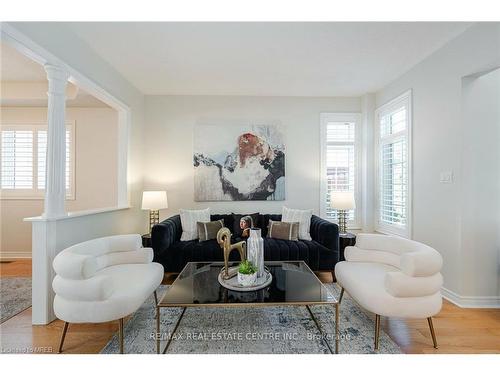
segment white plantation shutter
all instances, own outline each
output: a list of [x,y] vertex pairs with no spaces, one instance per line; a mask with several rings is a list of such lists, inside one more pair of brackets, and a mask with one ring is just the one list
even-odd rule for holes
[[[324,180],[322,184],[321,205],[322,216],[333,221],[337,221],[337,211],[330,208],[330,201],[332,192],[339,191],[350,191],[354,192],[357,204],[360,203],[357,192],[358,177],[359,173],[358,159],[359,146],[358,141],[359,137],[356,125],[358,116],[355,114],[325,114],[321,116],[322,122],[322,170]],[[350,210],[348,214],[351,227],[358,226],[360,222],[357,210]]]
[[1,189],[33,189],[33,131],[27,130],[6,130],[1,132]]
[[409,147],[410,121],[410,98],[408,93],[378,110],[378,124],[379,128],[378,145],[379,162],[378,169],[378,185],[377,212],[378,217],[377,230],[409,237],[410,189],[410,172]]
[[406,209],[407,193],[407,175],[406,144],[406,139],[400,138],[382,146],[381,193],[381,221],[390,224],[397,224],[405,227],[407,221]]
[[[15,125],[1,126],[1,148],[0,159],[1,176],[0,185],[2,198],[42,198],[45,187],[47,141],[47,131],[45,125]],[[66,132],[66,182],[67,198],[73,198],[74,185],[73,181],[74,171],[74,125],[68,125]]]

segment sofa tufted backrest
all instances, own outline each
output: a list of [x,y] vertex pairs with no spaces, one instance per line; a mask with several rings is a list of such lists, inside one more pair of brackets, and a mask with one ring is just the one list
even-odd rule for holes
[[[259,214],[258,222],[254,224],[261,229],[262,237],[266,237],[268,232],[268,228],[269,220],[277,221],[281,221],[282,215],[280,214]],[[210,220],[213,221],[224,219],[224,226],[228,227],[233,233],[234,219],[232,214],[212,214]]]
[[277,221],[281,221],[283,215],[279,214],[261,214],[263,215],[259,215],[260,221],[259,226],[261,229],[261,233],[262,237],[267,237],[268,232],[269,220]]
[[210,216],[212,218],[209,220],[213,221],[224,220],[224,226],[228,228],[232,231],[234,220],[233,221],[233,216],[230,214],[214,214]]

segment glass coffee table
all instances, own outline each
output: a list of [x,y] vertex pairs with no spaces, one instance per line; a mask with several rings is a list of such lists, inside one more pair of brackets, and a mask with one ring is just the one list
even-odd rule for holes
[[[189,262],[158,302],[156,309],[156,335],[157,353],[166,352],[181,321],[187,307],[201,308],[206,307],[264,307],[284,305],[291,306],[306,306],[318,329],[322,333],[321,329],[309,306],[321,304],[329,304],[334,306],[335,312],[335,348],[334,352],[322,334],[325,343],[332,353],[338,353],[339,341],[339,306],[337,300],[303,261],[287,261],[283,262],[265,262],[265,266],[269,269],[273,277],[272,284],[260,290],[249,292],[236,292],[225,288],[218,283],[218,276],[223,266],[222,262]],[[161,338],[160,325],[161,309],[166,307],[183,307],[182,311],[173,330],[170,334],[165,348],[161,351]],[[237,262],[229,265],[236,266]]]

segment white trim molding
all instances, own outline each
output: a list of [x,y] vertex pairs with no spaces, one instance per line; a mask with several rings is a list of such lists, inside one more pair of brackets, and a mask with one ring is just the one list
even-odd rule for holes
[[22,251],[24,252],[12,251],[4,251],[0,252],[0,261],[11,261],[23,259],[31,259],[32,257],[32,253],[30,252]]
[[[413,117],[412,106],[412,89],[410,89],[386,103],[380,106],[375,110],[374,153],[375,174],[374,178],[375,184],[375,205],[374,203],[375,212],[374,223],[376,232],[391,235],[401,236],[405,238],[412,239],[413,191],[413,160],[412,156],[413,152],[412,141]],[[396,109],[403,104],[406,109],[406,121],[407,125],[405,130],[398,133],[394,136],[398,137],[405,136],[407,143],[407,186],[406,225],[401,227],[380,222],[380,197],[381,191],[380,170],[381,166],[380,155],[381,138],[380,133],[380,113],[389,112]],[[387,141],[393,139],[392,134],[384,138]]]
[[443,298],[456,305],[462,308],[500,308],[500,296],[462,296],[444,287],[443,286],[441,290]]
[[320,216],[325,220],[334,221],[327,217],[326,208],[325,204],[327,195],[326,152],[327,139],[326,139],[328,122],[354,122],[355,126],[354,155],[355,162],[354,192],[356,204],[355,215],[355,220],[347,223],[349,230],[358,230],[362,229],[363,217],[364,212],[363,208],[365,204],[361,189],[363,185],[363,161],[362,157],[363,129],[362,114],[358,112],[322,112],[320,115],[320,200],[319,204],[320,208]]
[[45,218],[42,216],[24,218],[23,221],[27,222],[52,221],[62,220],[85,216],[94,215],[102,213],[117,211],[130,209],[132,207],[127,205],[127,206],[110,207],[104,208],[85,210],[70,212],[65,215],[59,217],[51,218]]

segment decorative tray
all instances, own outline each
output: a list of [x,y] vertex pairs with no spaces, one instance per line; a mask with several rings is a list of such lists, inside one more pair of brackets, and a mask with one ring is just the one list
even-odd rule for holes
[[241,292],[247,292],[259,290],[266,287],[271,284],[272,280],[272,276],[268,269],[265,268],[263,277],[257,278],[256,284],[246,287],[239,285],[237,276],[227,279],[223,279],[222,275],[224,271],[224,267],[218,275],[218,282],[224,287],[230,290]]

